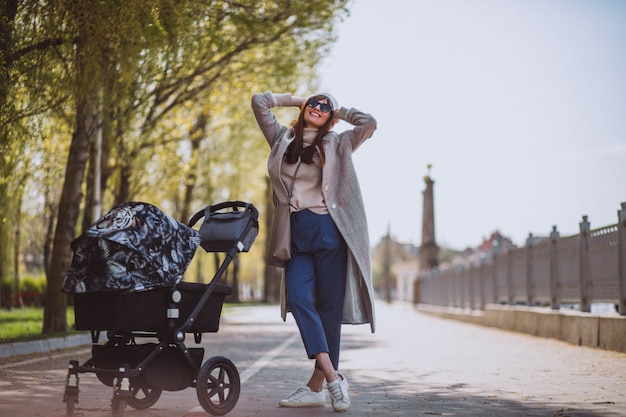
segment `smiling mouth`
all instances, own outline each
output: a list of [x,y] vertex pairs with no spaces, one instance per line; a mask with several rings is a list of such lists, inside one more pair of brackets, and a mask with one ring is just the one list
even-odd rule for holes
[[313,111],[310,111],[309,113],[310,115],[315,117],[317,118],[321,118],[321,114],[318,113]]

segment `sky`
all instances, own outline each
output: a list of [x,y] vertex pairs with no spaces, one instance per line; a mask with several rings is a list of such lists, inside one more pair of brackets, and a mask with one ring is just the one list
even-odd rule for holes
[[[430,177],[434,180],[435,230],[438,245],[459,250],[477,246],[496,229],[522,247],[529,235],[548,236],[554,225],[563,237],[578,234],[583,215],[587,215],[593,229],[617,223],[617,213],[626,198],[626,0],[385,0],[353,0],[349,17],[337,26],[338,39],[319,69],[320,89],[331,92],[342,104],[373,114],[379,125],[373,137],[354,153],[354,159],[364,198],[372,245],[388,233],[401,242],[420,245],[424,180],[431,163]],[[350,126],[342,122],[337,128],[341,130]]]

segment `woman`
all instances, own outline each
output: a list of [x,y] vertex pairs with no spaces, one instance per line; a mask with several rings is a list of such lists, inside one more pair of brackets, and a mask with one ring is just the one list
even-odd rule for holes
[[[253,95],[252,107],[259,126],[271,148],[268,163],[269,176],[276,199],[281,203],[289,202],[291,211],[292,257],[286,265],[281,294],[281,313],[284,321],[288,307],[295,318],[309,359],[315,359],[315,366],[309,382],[279,402],[282,407],[314,407],[326,405],[323,384],[325,379],[334,411],[345,411],[350,405],[347,378],[338,373],[341,329],[341,323],[359,324],[369,323],[374,333],[374,313],[369,242],[365,212],[357,177],[352,161],[352,154],[376,130],[376,121],[372,116],[352,108],[339,107],[337,101],[328,93],[315,94],[307,99],[286,94],[265,93]],[[290,127],[280,125],[271,108],[293,106],[300,108],[299,114]],[[331,129],[341,119],[353,125],[353,129],[338,134]]]

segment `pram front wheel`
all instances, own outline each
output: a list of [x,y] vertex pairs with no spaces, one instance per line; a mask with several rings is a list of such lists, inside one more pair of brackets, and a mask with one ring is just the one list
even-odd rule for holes
[[126,400],[119,398],[114,398],[111,403],[112,417],[123,417],[126,406]]
[[149,408],[157,402],[161,396],[162,390],[158,389],[148,388],[134,388],[130,390],[132,396],[127,399],[127,404],[131,407],[137,410],[141,410]]
[[196,383],[196,388],[198,400],[205,411],[210,414],[218,416],[226,414],[234,408],[238,400],[240,392],[240,379],[238,371],[233,362],[226,358],[218,356],[210,358],[203,364],[198,373]]
[[67,395],[66,402],[66,416],[68,417],[72,417],[74,414],[75,403],[78,402],[77,396],[74,394],[69,394],[71,395]]

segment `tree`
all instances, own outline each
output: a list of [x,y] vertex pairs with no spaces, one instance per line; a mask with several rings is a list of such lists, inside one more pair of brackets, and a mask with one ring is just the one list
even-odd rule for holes
[[[16,182],[16,161],[22,157],[33,135],[28,133],[38,115],[45,114],[48,123],[59,125],[47,139],[67,152],[63,179],[47,188],[46,199],[57,216],[49,224],[54,233],[45,262],[48,280],[43,332],[65,331],[65,297],[60,291],[71,257],[70,245],[82,215],[84,227],[93,222],[92,201],[107,201],[107,205],[136,198],[148,198],[159,204],[174,204],[178,215],[188,216],[192,206],[230,195],[263,195],[263,145],[249,132],[256,131],[249,109],[249,93],[260,88],[296,91],[302,82],[314,82],[314,67],[334,39],[333,24],[344,15],[346,0],[317,3],[299,0],[260,1],[222,1],[135,0],[122,2],[88,0],[21,2],[15,0],[0,0],[0,53],[0,105],[0,123],[3,157],[0,162],[0,241],[2,248],[10,235],[3,226],[16,211],[6,203]],[[99,128],[102,139],[101,153],[96,156],[95,136]],[[99,193],[92,185],[98,176],[103,187]],[[0,265],[8,265],[7,256],[0,254]],[[103,171],[95,171],[99,161]]]
[[67,331],[66,310],[67,303],[65,295],[60,292],[65,273],[69,267],[71,258],[70,243],[75,238],[75,228],[79,214],[82,182],[89,153],[89,144],[95,131],[97,117],[96,113],[100,83],[98,67],[94,52],[98,50],[98,31],[94,30],[94,23],[98,20],[99,11],[92,3],[75,0],[69,4],[69,15],[76,31],[76,45],[73,65],[75,85],[73,93],[75,110],[75,125],[72,137],[61,194],[47,280],[47,287],[44,312],[43,333],[63,332]]
[[[51,56],[50,50],[60,44],[60,39],[51,35],[47,28],[52,27],[57,31],[57,25],[46,26],[49,17],[40,2],[20,2],[16,0],[0,0],[0,205],[0,278],[7,276],[7,267],[11,265],[9,248],[19,246],[11,234],[11,226],[18,221],[19,208],[14,197],[20,193],[20,179],[31,174],[24,171],[25,164],[20,164],[25,158],[25,151],[31,147],[34,141],[33,129],[30,122],[32,118],[58,105],[63,99],[64,93],[53,98],[49,93],[56,90],[57,82],[49,83],[44,75],[49,67]],[[13,256],[20,256],[17,252]]]
[[0,280],[8,275],[8,269],[10,256],[9,247],[9,227],[10,223],[9,218],[10,212],[9,197],[10,177],[16,162],[15,151],[12,145],[9,127],[9,120],[14,116],[14,110],[10,100],[9,101],[12,67],[13,34],[14,23],[17,12],[17,0],[0,0],[0,7],[0,136],[0,201],[4,202],[0,206]]
[[[116,121],[118,127],[114,145],[109,147],[118,155],[107,160],[116,161],[115,178],[118,183],[114,203],[145,197],[157,204],[176,194],[176,217],[186,221],[194,203],[201,204],[225,198],[229,195],[242,196],[237,190],[244,182],[248,190],[262,190],[264,173],[265,144],[258,140],[258,131],[248,109],[251,86],[260,85],[267,89],[295,91],[303,80],[313,80],[313,69],[333,39],[332,25],[344,2],[327,3],[325,8],[302,2],[291,2],[284,7],[259,8],[259,3],[249,1],[236,4],[217,2],[215,7],[198,9],[187,15],[198,16],[195,21],[186,21],[184,25],[189,30],[170,36],[171,41],[163,50],[145,54],[141,67],[135,74],[133,96],[136,100],[115,100],[117,104],[128,103],[130,107],[117,109],[114,113],[119,115],[136,114],[127,125]],[[254,169],[237,168],[236,163],[246,162]],[[263,200],[263,194],[257,191],[258,200]],[[155,80],[151,85],[141,80]],[[183,191],[176,191],[177,184]]]

